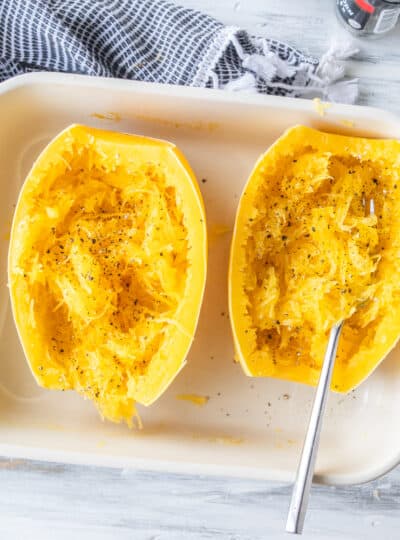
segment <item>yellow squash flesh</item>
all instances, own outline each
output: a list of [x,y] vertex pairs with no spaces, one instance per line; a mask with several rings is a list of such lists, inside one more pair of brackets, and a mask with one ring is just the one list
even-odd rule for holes
[[27,359],[38,383],[43,387],[62,390],[73,389],[94,401],[103,416],[111,420],[131,423],[136,401],[149,406],[165,390],[183,366],[195,332],[205,285],[207,257],[205,213],[198,185],[186,160],[172,143],[75,125],[65,130],[52,141],[35,163],[23,186],[14,216],[9,253],[9,282],[14,318]]
[[[333,390],[345,392],[355,387],[367,377],[397,342],[400,331],[400,142],[393,140],[374,140],[323,133],[306,127],[299,126],[288,130],[258,161],[241,196],[232,243],[229,276],[230,313],[237,355],[246,373],[251,376],[270,376],[315,385],[318,379],[330,328],[339,320],[346,320],[340,341],[332,384]],[[374,200],[374,215],[369,215],[370,199]]]

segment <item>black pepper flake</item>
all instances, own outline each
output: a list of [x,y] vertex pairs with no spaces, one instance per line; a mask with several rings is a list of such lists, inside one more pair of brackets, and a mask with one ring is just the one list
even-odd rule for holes
[[60,348],[62,349],[59,349],[60,354],[61,353],[64,353],[64,349]]
[[312,231],[315,232],[316,232],[316,228],[314,227],[312,227]]
[[96,239],[92,238],[94,239],[91,240],[93,245],[94,244],[96,243]]
[[207,179],[206,178],[202,178],[202,183],[206,183],[207,181]]
[[378,185],[378,179],[374,178],[372,180],[375,185]]
[[282,237],[281,237],[283,241],[287,240],[288,237],[286,235],[282,235]]

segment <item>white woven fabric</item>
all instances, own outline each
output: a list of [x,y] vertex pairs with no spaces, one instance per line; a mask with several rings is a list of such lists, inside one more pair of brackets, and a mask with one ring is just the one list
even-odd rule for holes
[[314,93],[329,98],[329,91],[339,101],[353,102],[357,96],[354,81],[331,88],[339,72],[341,77],[343,73],[333,50],[324,60],[323,69],[318,72],[319,61],[279,41],[254,37],[239,28],[225,26],[208,15],[161,0],[0,0],[0,81],[21,73],[39,70],[69,72],[202,87],[215,87],[238,91],[255,91],[273,94],[295,96]]

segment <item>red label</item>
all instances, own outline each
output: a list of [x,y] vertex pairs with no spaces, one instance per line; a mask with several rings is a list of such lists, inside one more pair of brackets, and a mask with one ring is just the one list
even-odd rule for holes
[[355,0],[356,5],[362,9],[364,11],[371,14],[374,13],[375,9],[375,7],[365,0]]

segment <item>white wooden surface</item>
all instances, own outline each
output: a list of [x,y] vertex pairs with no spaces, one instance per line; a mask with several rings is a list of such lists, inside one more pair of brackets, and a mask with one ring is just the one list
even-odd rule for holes
[[[201,539],[244,540],[278,539],[287,537],[283,532],[291,486],[270,483],[223,478],[195,477],[38,463],[0,458],[0,540],[28,539],[70,539],[197,540]],[[304,539],[396,539],[400,537],[400,468],[385,477],[367,485],[339,489],[318,487],[313,490]],[[182,4],[207,11],[227,23],[247,28],[255,34],[263,34],[285,40],[315,55],[321,55],[337,31],[332,0],[181,0]],[[360,77],[360,103],[378,106],[400,113],[400,28],[391,36],[381,41],[361,42],[361,51],[357,58],[348,62],[349,74]]]

